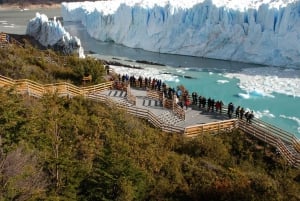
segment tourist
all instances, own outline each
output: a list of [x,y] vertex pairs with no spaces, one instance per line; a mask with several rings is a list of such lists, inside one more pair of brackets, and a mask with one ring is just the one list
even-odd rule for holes
[[240,112],[240,106],[238,106],[235,111],[235,117],[238,118],[239,118],[240,114],[239,116]]
[[232,117],[232,115],[234,111],[234,106],[232,102],[231,101],[228,105],[227,112],[229,118],[231,119]]
[[242,120],[244,115],[244,111],[245,113],[243,106],[240,110],[240,119]]
[[214,112],[215,102],[215,100],[213,99],[211,99],[211,106],[212,112]]
[[252,123],[251,122],[254,117],[253,111],[250,112],[252,113],[246,112],[248,113],[246,117],[248,123]]

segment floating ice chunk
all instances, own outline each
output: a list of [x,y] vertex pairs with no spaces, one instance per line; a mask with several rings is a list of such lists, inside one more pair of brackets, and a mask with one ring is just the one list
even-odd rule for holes
[[228,83],[230,82],[227,80],[217,80],[217,83],[223,84]]
[[273,93],[278,93],[287,95],[295,97],[300,97],[300,70],[294,69],[288,69],[290,70],[267,67],[262,68],[253,68],[245,69],[240,72],[236,73],[226,73],[223,77],[230,78],[236,78],[240,80],[239,84],[238,84],[241,89],[248,92],[252,95],[257,97],[262,96],[267,97],[274,98]]
[[134,68],[130,68],[122,66],[120,66],[110,65],[110,68],[115,72],[118,74],[122,75],[135,76],[136,78],[140,76],[144,78],[146,77],[150,78],[149,77],[162,80],[162,81],[175,82],[179,82],[178,77],[171,74],[167,74],[161,73],[161,71],[157,69],[153,68],[138,69]]
[[254,91],[250,91],[249,94],[252,96],[261,97],[265,96],[265,93],[259,90],[252,90]]
[[266,117],[271,118],[275,118],[275,115],[269,112],[271,111],[268,110],[265,110],[261,111],[255,111],[254,114],[255,117],[258,118]]
[[243,93],[239,93],[238,96],[244,99],[249,99],[250,98],[250,94],[248,92],[247,94]]

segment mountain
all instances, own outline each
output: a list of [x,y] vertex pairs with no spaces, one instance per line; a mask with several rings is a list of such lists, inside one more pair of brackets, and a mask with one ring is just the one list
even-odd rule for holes
[[89,34],[96,39],[103,41],[110,41],[134,48],[141,48],[145,50],[163,53],[177,54],[253,63],[276,66],[300,67],[300,1],[292,0],[266,0],[262,1],[252,0],[192,0],[188,1],[170,0],[120,0],[116,1],[109,1],[66,3],[62,3],[62,15],[65,21],[79,21],[86,27]]

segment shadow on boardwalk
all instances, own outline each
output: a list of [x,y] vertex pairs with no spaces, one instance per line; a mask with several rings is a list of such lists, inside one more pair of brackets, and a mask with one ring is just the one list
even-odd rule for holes
[[[148,109],[160,119],[164,121],[167,124],[169,124],[182,127],[183,130],[186,127],[200,124],[204,124],[221,121],[229,119],[226,115],[215,112],[208,112],[204,109],[199,109],[194,105],[185,109],[184,108],[185,114],[185,118],[184,120],[177,117],[171,110],[164,108],[162,104],[159,100],[148,97],[146,90],[135,89],[131,88],[131,92],[136,98],[136,107]],[[125,91],[117,90],[111,90],[113,91],[106,92],[106,94],[117,101],[122,101],[121,99],[126,100],[127,93]]]

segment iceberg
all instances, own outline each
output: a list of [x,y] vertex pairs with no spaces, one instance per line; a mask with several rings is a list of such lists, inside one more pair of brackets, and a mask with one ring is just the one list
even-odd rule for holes
[[90,36],[98,40],[115,42],[133,48],[139,48],[150,51],[164,53],[186,55],[209,58],[260,64],[271,66],[300,67],[300,1],[296,0],[225,0],[191,0],[187,1],[171,0],[116,0],[108,1],[62,3],[62,15],[65,21],[79,21],[85,26]]
[[30,20],[27,26],[26,34],[35,38],[39,43],[45,47],[50,47],[59,50],[65,54],[69,54],[78,53],[79,57],[84,58],[84,51],[81,45],[81,40],[76,37],[71,36],[63,27],[59,21],[54,18],[54,20],[48,20],[48,18],[45,14],[36,13],[36,17]]

